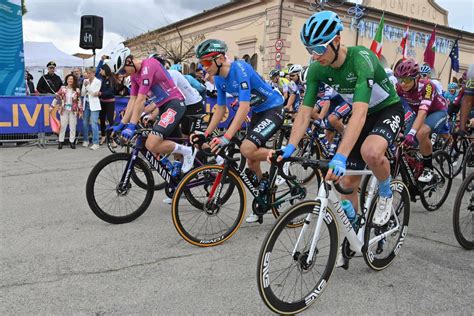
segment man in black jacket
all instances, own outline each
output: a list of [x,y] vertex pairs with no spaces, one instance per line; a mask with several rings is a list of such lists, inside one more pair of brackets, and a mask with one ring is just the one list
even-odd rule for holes
[[56,63],[54,61],[50,61],[47,65],[48,71],[48,73],[42,76],[39,80],[37,87],[37,91],[42,94],[54,94],[59,90],[62,85],[62,81],[60,77],[59,76],[55,74]]

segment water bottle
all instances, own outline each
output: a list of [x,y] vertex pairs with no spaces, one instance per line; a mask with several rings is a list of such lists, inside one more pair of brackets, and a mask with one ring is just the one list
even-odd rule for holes
[[182,162],[180,161],[176,161],[173,163],[172,176],[173,177],[178,177],[180,175],[182,166]]
[[173,165],[166,156],[162,158],[161,161],[165,166],[167,170],[172,171],[173,169]]
[[354,229],[356,217],[356,213],[354,208],[352,204],[349,200],[343,200],[342,203],[342,207],[351,224],[353,227]]

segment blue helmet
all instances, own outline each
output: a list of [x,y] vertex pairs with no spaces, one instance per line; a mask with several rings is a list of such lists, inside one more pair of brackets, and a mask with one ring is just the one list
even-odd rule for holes
[[328,42],[341,32],[343,29],[343,24],[337,14],[331,11],[322,11],[312,15],[312,16],[307,19],[302,28],[300,34],[300,38],[303,44],[308,47],[324,44]]
[[455,91],[458,87],[457,83],[453,82],[452,82],[448,84],[448,87],[447,85],[448,90],[455,89]]
[[425,64],[420,67],[420,74],[424,74],[428,75],[431,74],[431,67],[429,65]]
[[182,71],[182,65],[180,64],[173,64],[170,68],[170,70],[176,70],[180,72]]

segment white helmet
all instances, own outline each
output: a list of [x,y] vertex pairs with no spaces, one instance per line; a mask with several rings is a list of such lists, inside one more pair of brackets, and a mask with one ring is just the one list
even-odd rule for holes
[[295,73],[299,73],[303,70],[302,66],[298,64],[295,64],[291,66],[288,71],[289,74]]
[[117,73],[122,70],[125,64],[125,59],[131,55],[131,53],[130,49],[126,47],[121,43],[118,47],[117,46],[111,54],[111,58],[108,64],[108,65],[113,73]]
[[305,83],[306,83],[308,71],[309,70],[309,66],[306,66],[302,68],[301,79],[302,82]]

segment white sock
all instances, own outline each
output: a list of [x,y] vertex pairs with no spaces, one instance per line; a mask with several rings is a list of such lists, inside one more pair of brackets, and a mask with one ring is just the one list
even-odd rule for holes
[[172,153],[178,153],[184,155],[188,155],[192,154],[192,148],[187,146],[181,145],[176,143],[175,146],[174,151],[173,149]]

